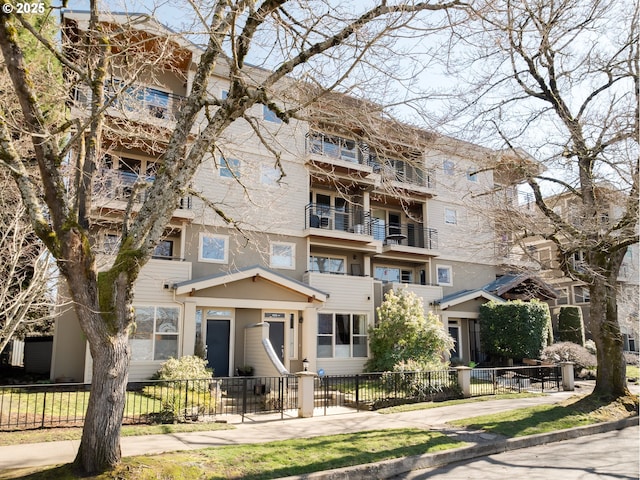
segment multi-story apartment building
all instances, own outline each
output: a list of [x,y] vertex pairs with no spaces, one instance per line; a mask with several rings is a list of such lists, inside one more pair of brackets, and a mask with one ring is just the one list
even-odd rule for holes
[[[495,234],[491,222],[479,213],[488,207],[481,193],[491,189],[497,180],[489,167],[495,152],[408,126],[401,128],[361,102],[337,95],[338,108],[315,105],[307,119],[283,123],[261,104],[249,112],[262,131],[262,140],[248,122],[238,121],[228,128],[194,178],[192,192],[180,201],[153,258],[143,268],[135,287],[136,330],[131,336],[131,381],[149,378],[167,358],[203,353],[218,376],[233,375],[237,368],[250,364],[260,376],[300,370],[306,357],[311,369],[333,374],[361,372],[368,358],[368,329],[374,325],[376,310],[387,290],[405,288],[422,298],[425,309],[435,311],[457,343],[453,355],[468,361],[479,359],[478,304],[501,296],[482,287],[494,283],[501,267],[495,259]],[[102,248],[105,265],[118,241],[123,215],[134,214],[161,159],[164,141],[192,81],[198,49],[187,42],[174,41],[171,67],[143,70],[135,83],[126,83],[112,74],[108,88],[121,89],[121,96],[108,107],[104,162],[97,180],[93,212],[94,243]],[[57,319],[51,377],[90,381],[91,357],[72,309]],[[88,13],[68,12],[64,16],[65,34],[71,38],[87,27]],[[211,76],[209,89],[224,98],[229,79],[222,66]],[[367,115],[368,130],[343,120],[354,104]],[[170,33],[147,17],[136,26],[141,36],[148,30],[159,36]],[[71,115],[82,116],[87,104],[86,94],[77,90],[71,103]],[[225,213],[226,220],[210,208],[212,204]],[[111,22],[125,21],[124,17],[113,16]],[[279,167],[274,160],[274,149],[279,155]]]

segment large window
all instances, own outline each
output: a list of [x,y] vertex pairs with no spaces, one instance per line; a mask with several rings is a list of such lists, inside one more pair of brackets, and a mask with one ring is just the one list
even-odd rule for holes
[[346,273],[345,269],[346,257],[333,257],[325,256],[311,255],[309,258],[309,271],[314,272],[336,274],[344,274]]
[[136,328],[129,341],[132,353],[132,360],[144,361],[157,360],[166,360],[171,357],[177,357],[179,333],[178,329],[180,312],[179,307],[146,306],[134,307],[136,323]]
[[200,233],[199,257],[199,261],[214,263],[228,263],[228,236],[224,235],[215,235]]
[[272,268],[289,269],[295,269],[295,244],[291,243],[277,242],[271,242],[270,247],[270,265]]
[[318,313],[317,358],[338,358],[367,357],[368,352],[367,347],[367,329],[368,323],[366,314],[332,313]]

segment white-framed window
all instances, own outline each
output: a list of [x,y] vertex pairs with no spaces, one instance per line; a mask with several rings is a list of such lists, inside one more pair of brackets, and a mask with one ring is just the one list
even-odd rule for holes
[[457,225],[458,222],[457,217],[457,210],[452,208],[445,208],[444,211],[444,219],[446,224],[453,225]]
[[452,270],[451,266],[436,265],[437,284],[445,286],[453,286],[452,277]]
[[339,257],[316,255],[311,255],[309,258],[309,272],[315,272],[333,274],[346,274],[346,257]]
[[283,122],[282,121],[268,106],[264,105],[263,106],[263,118],[265,121],[279,124]]
[[279,186],[279,181],[281,177],[281,172],[279,168],[269,165],[263,164],[261,167],[261,173],[260,178],[262,184],[270,186]]
[[567,305],[568,303],[568,297],[569,295],[568,288],[564,287],[556,288],[557,292],[558,290],[558,296],[556,300],[556,305]]
[[136,326],[135,332],[131,334],[129,342],[131,347],[131,359],[139,361],[166,360],[171,357],[178,358],[180,308],[171,306],[134,306],[134,311]]
[[318,313],[317,358],[352,358],[368,357],[367,337],[368,323],[366,314],[354,313]]
[[450,176],[454,175],[455,169],[455,165],[453,161],[449,160],[444,160],[443,163],[443,173],[446,175]]
[[473,182],[477,182],[478,180],[477,174],[477,170],[474,168],[471,167],[467,169],[467,180]]
[[285,269],[295,269],[295,249],[296,245],[294,243],[278,242],[270,242],[270,265],[272,268]]
[[241,174],[240,164],[240,160],[235,158],[231,158],[221,157],[219,167],[219,176],[227,178],[240,178]]
[[198,260],[203,262],[218,263],[228,263],[228,255],[229,237],[225,235],[219,235],[203,233],[200,233],[199,242],[199,255]]
[[574,297],[575,303],[590,303],[590,293],[588,288],[587,287],[579,286],[574,286]]

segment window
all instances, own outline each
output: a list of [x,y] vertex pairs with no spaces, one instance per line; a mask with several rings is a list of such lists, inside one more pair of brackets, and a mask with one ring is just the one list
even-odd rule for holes
[[228,236],[222,235],[213,235],[201,233],[200,235],[199,250],[199,261],[214,263],[228,263]]
[[120,241],[120,236],[115,234],[106,234],[103,239],[103,252],[106,254],[116,254],[119,247]]
[[261,165],[261,183],[265,185],[272,186],[278,186],[282,173],[280,169],[269,165]]
[[170,259],[173,255],[173,240],[161,240],[155,248],[153,253],[153,257],[168,258]]
[[345,274],[345,270],[346,258],[322,256],[313,255],[309,257],[309,271],[314,272],[334,274]]
[[375,279],[387,282],[413,283],[413,271],[406,269],[402,269],[398,267],[376,266],[374,270],[374,277]]
[[558,294],[558,296],[556,300],[556,305],[567,305],[568,303],[568,289],[566,288],[557,288]]
[[264,120],[270,122],[279,124],[283,122],[282,121],[268,106],[264,105],[263,106],[263,116]]
[[221,177],[230,178],[240,178],[240,160],[234,158],[230,158],[220,157],[219,173]]
[[588,288],[579,286],[575,286],[577,287],[574,287],[574,297],[575,303],[590,303],[590,293]]
[[132,360],[142,361],[147,360],[166,360],[171,357],[178,357],[178,340],[179,334],[178,330],[180,311],[179,307],[143,306],[134,308],[136,323],[136,329],[129,339],[132,355]]
[[272,268],[289,269],[295,269],[295,244],[291,243],[271,242],[270,247],[270,265]]
[[467,171],[467,180],[474,182],[477,182],[478,180],[477,176],[477,172],[475,168],[469,168]]
[[366,314],[332,313],[318,313],[317,358],[338,358],[367,357],[368,353],[367,346],[367,331],[368,323]]
[[445,208],[444,213],[445,224],[456,225],[457,223],[457,212],[455,209],[449,208]]
[[438,285],[452,286],[452,268],[449,266],[444,266],[436,265],[437,275],[437,281]]
[[454,175],[454,171],[455,165],[454,167],[454,162],[450,160],[444,160],[443,163],[443,173],[446,175],[450,176]]

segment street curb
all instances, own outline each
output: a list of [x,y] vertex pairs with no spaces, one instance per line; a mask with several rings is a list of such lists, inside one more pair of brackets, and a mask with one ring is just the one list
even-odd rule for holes
[[639,417],[635,416],[616,421],[602,423],[552,432],[508,439],[482,445],[463,447],[442,452],[413,456],[367,464],[281,478],[276,480],[325,480],[360,479],[364,480],[379,479],[386,479],[409,471],[441,466],[478,457],[581,437],[618,430],[639,424]]

